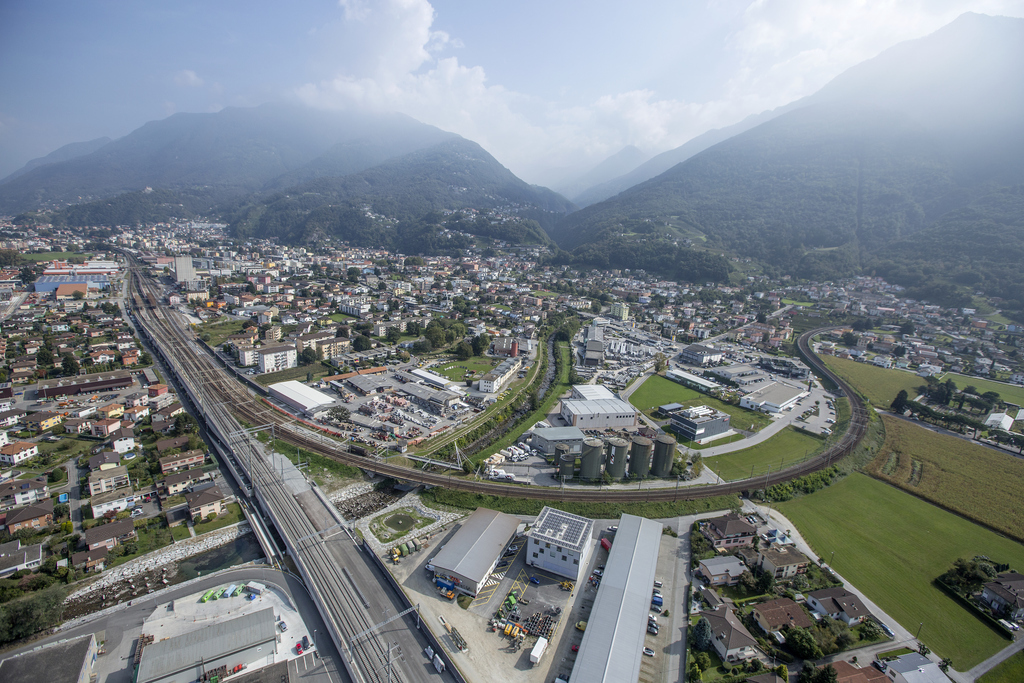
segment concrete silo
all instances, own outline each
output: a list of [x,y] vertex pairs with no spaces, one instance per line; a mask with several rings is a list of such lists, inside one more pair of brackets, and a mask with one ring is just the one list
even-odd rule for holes
[[632,477],[645,478],[649,475],[650,469],[653,441],[648,438],[640,436],[635,436],[632,440],[629,464],[629,473]]
[[581,458],[579,477],[583,480],[595,480],[601,478],[601,468],[604,458],[604,444],[600,439],[594,438],[589,438],[584,440]]
[[615,437],[608,440],[608,445],[609,449],[606,470],[614,480],[624,479],[626,471],[628,443],[624,439]]
[[555,459],[558,469],[558,476],[560,479],[565,478],[572,478],[574,474],[575,459],[575,455],[570,452],[570,447],[562,443],[555,446]]
[[653,476],[662,478],[670,476],[672,466],[674,462],[676,450],[676,441],[670,436],[663,434],[657,438],[654,444],[654,449],[652,471]]

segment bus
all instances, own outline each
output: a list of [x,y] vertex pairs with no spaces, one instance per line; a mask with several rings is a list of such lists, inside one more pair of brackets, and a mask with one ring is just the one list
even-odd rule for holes
[[212,599],[216,589],[211,589],[202,596],[200,600],[201,603],[205,603]]
[[226,589],[224,588],[219,588],[215,593],[212,599],[217,600],[222,598],[224,594]]
[[235,588],[234,595],[234,596],[238,596],[242,594],[245,587],[244,584],[243,585],[239,585]]
[[235,590],[237,586],[231,583],[225,591],[223,597],[228,598],[233,597]]

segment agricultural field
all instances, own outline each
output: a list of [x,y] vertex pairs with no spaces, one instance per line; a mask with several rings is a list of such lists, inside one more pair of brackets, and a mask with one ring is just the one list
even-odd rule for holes
[[977,377],[972,377],[951,373],[947,373],[941,377],[941,381],[952,379],[959,390],[972,385],[981,393],[993,391],[999,394],[1003,401],[1009,402],[1018,405],[1024,406],[1024,387],[989,380]]
[[779,504],[779,510],[790,519],[818,555],[831,557],[835,569],[905,627],[915,632],[921,623],[921,640],[940,656],[951,657],[955,669],[963,672],[1004,648],[1009,642],[936,587],[932,580],[944,573],[957,558],[984,555],[1015,568],[1024,567],[1024,546],[864,474],[854,473],[826,489]]
[[702,397],[698,392],[659,375],[652,375],[630,395],[629,402],[635,407],[645,413],[652,414],[659,406],[675,402],[682,403]]
[[877,456],[866,468],[869,474],[1024,542],[1024,509],[1020,504],[1020,492],[1024,490],[1024,460],[955,437],[937,433],[913,423],[883,414],[886,436],[885,441]]
[[906,390],[912,400],[916,394],[918,388],[926,383],[925,379],[907,371],[881,368],[868,363],[859,363],[852,360],[842,359],[826,355],[819,356],[830,369],[852,385],[876,407],[888,408],[900,390]]
[[[433,367],[428,370],[453,381],[461,381],[468,378],[477,379],[490,370],[500,362],[488,357],[473,357],[463,361],[452,360]],[[470,372],[475,373],[470,376]]]
[[761,443],[745,449],[706,458],[703,464],[725,480],[737,480],[768,472],[769,468],[773,471],[778,471],[784,466],[804,461],[816,452],[823,444],[824,440],[796,430],[791,427],[786,427],[776,435]]

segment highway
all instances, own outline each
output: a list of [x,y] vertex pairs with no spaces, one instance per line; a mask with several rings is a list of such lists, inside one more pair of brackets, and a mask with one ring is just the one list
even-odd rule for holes
[[449,672],[440,676],[421,653],[429,641],[416,627],[418,621],[415,612],[374,629],[374,626],[401,613],[405,605],[361,545],[351,538],[327,500],[317,493],[284,457],[268,452],[252,434],[246,432],[231,411],[240,412],[251,425],[265,425],[276,419],[275,425],[285,426],[280,414],[255,400],[243,387],[223,374],[212,357],[200,348],[175,311],[155,305],[159,294],[154,285],[133,269],[131,307],[137,322],[183,388],[210,434],[231,454],[230,470],[235,474],[243,491],[248,491],[277,529],[324,619],[351,679],[360,682],[454,680]]

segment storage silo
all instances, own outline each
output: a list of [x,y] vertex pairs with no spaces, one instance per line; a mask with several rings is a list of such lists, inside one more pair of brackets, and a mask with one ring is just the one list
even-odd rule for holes
[[676,443],[672,437],[662,433],[655,441],[654,446],[652,473],[653,477],[669,477],[675,459]]
[[601,466],[603,462],[604,448],[604,444],[600,439],[594,438],[586,438],[583,443],[580,468],[580,479],[587,480],[595,480],[601,478]]
[[562,444],[557,444],[555,450],[555,458],[558,468],[558,474],[559,478],[570,478],[574,475],[575,455],[571,453],[568,445]]
[[629,472],[632,477],[644,478],[648,476],[650,471],[650,465],[653,442],[651,439],[640,436],[635,436],[632,440],[629,464]]
[[618,480],[625,477],[627,461],[627,453],[628,443],[622,438],[615,437],[608,440],[608,444],[609,450],[606,470],[614,480]]

